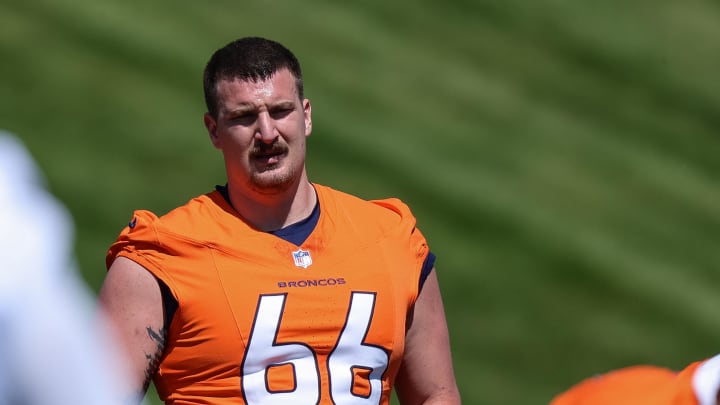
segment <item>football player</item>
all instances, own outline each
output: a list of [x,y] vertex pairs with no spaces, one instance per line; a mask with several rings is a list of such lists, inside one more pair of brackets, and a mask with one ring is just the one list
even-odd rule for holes
[[310,181],[305,168],[306,142],[312,131],[311,103],[304,95],[302,72],[297,58],[283,45],[263,38],[249,37],[236,40],[213,53],[204,71],[204,88],[207,111],[203,118],[211,144],[223,155],[228,182],[163,215],[138,209],[110,249],[107,258],[109,269],[99,296],[104,307],[113,317],[126,345],[134,378],[129,388],[144,393],[152,379],[161,398],[168,404],[388,404],[394,387],[402,404],[460,404],[460,398],[454,377],[446,321],[432,253],[408,206],[394,198],[370,202]]

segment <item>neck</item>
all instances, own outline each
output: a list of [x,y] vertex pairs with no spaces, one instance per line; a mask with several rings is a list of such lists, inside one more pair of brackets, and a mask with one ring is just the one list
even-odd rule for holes
[[256,228],[263,231],[273,231],[303,220],[311,214],[317,200],[316,192],[304,173],[297,182],[285,190],[268,193],[263,193],[252,191],[247,193],[244,188],[228,183],[228,193],[233,207],[246,221]]

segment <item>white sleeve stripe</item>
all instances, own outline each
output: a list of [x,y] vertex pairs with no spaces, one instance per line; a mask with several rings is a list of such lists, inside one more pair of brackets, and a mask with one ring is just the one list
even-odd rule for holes
[[700,405],[715,405],[718,392],[720,389],[720,354],[707,360],[697,368],[693,376],[692,383],[694,392],[699,404]]

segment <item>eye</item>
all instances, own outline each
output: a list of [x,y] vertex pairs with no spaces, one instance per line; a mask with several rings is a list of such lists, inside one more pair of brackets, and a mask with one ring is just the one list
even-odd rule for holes
[[241,113],[230,115],[228,118],[229,122],[234,125],[248,126],[253,124],[257,119],[257,114],[249,112],[245,113]]
[[271,117],[276,120],[281,119],[286,117],[294,111],[294,108],[290,107],[276,107],[278,108],[273,108],[270,112]]

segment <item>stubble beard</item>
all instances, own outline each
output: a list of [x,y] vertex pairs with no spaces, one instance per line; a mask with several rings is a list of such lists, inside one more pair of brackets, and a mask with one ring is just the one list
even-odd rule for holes
[[275,143],[271,145],[257,144],[251,153],[251,156],[261,155],[263,153],[282,153],[283,155],[279,162],[267,165],[256,166],[254,171],[250,173],[249,186],[255,191],[262,194],[274,194],[286,191],[296,184],[300,176],[304,162],[299,162],[295,161],[287,145],[282,145]]
[[250,187],[255,191],[262,194],[276,194],[288,190],[295,182],[297,175],[297,169],[293,168],[283,168],[271,168],[258,172],[253,173],[249,179]]

